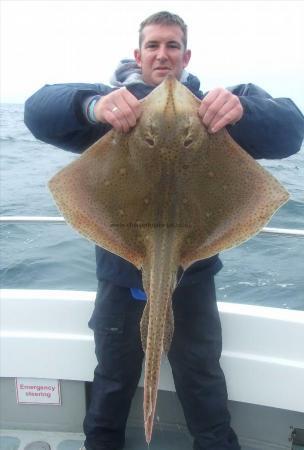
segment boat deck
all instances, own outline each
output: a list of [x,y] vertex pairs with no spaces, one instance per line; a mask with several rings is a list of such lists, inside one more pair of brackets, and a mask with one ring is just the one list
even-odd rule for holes
[[[0,450],[79,450],[83,444],[84,436],[82,433],[71,433],[22,430],[0,430]],[[153,438],[149,446],[146,443],[143,434],[143,429],[132,427],[127,430],[125,450],[144,450],[145,448],[151,450],[192,450],[192,441],[189,435],[185,429],[169,430],[154,429]],[[245,446],[241,450],[257,450],[252,447]]]

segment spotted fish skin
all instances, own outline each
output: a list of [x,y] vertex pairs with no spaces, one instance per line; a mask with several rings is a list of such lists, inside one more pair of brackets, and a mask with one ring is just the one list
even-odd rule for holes
[[144,398],[144,412],[145,432],[147,444],[151,440],[156,404],[162,354],[169,350],[174,330],[172,306],[172,295],[176,285],[176,280],[181,247],[183,239],[183,235],[177,227],[179,219],[179,212],[173,200],[175,196],[174,185],[175,172],[171,162],[164,152],[165,159],[160,166],[159,187],[162,191],[162,200],[158,207],[154,209],[152,228],[145,240],[146,254],[142,269],[143,279],[143,285],[148,298],[141,322],[141,336],[145,357]]
[[81,234],[98,245],[134,264],[143,274],[143,283],[148,299],[141,322],[142,343],[146,354],[145,369],[144,400],[145,429],[147,442],[151,439],[159,379],[161,355],[169,349],[174,329],[171,299],[176,283],[176,273],[179,266],[185,270],[196,261],[207,258],[240,244],[258,233],[278,208],[288,200],[289,194],[279,182],[253,159],[233,140],[225,129],[210,136],[197,115],[200,102],[185,86],[172,77],[168,77],[142,101],[142,114],[136,126],[126,134],[112,130],[83,153],[80,158],[63,169],[50,180],[49,186],[58,207],[67,221]]
[[174,329],[172,307],[172,294],[176,285],[178,251],[174,234],[167,229],[163,230],[156,230],[152,239],[148,262],[143,267],[143,282],[145,290],[148,294],[148,298],[147,302],[141,323],[141,331],[143,347],[145,352],[144,402],[144,415],[146,442],[149,443],[151,439],[156,404],[162,354],[167,351],[170,347]]

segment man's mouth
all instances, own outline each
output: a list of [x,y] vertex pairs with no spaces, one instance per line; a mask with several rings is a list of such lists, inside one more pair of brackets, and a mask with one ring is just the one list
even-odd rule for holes
[[154,70],[162,72],[171,71],[171,68],[167,67],[156,67]]

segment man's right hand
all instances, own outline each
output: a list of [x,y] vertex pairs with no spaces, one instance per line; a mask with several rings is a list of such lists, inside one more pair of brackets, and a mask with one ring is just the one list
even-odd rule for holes
[[123,132],[127,132],[136,125],[137,120],[140,116],[142,111],[141,104],[138,99],[134,96],[124,87],[110,93],[100,98],[94,107],[94,112],[95,116],[98,121],[112,125],[115,130]]

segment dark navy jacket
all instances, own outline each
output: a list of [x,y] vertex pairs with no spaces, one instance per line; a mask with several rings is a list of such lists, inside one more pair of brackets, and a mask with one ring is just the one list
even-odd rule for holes
[[[88,123],[82,112],[82,106],[85,99],[95,94],[106,95],[114,89],[102,84],[71,83],[71,84],[46,85],[26,101],[24,122],[36,138],[63,149],[77,153],[81,153],[112,128],[108,125],[99,123],[95,124]],[[284,98],[274,99],[262,89],[252,84],[241,84],[229,89],[239,97],[244,109],[244,114],[242,118],[236,125],[227,127],[228,133],[254,158],[280,159],[292,155],[300,149],[304,134],[304,117],[296,106],[290,99]],[[98,280],[108,280],[118,285],[142,289],[141,273],[130,263],[100,247],[96,247],[97,275]],[[221,269],[222,265],[218,256],[216,256],[194,263],[184,274],[181,280],[182,285],[191,284],[216,273]],[[129,91],[139,99],[145,97],[154,88],[140,83],[128,86]],[[199,99],[203,97],[198,79],[190,74],[186,85]]]

